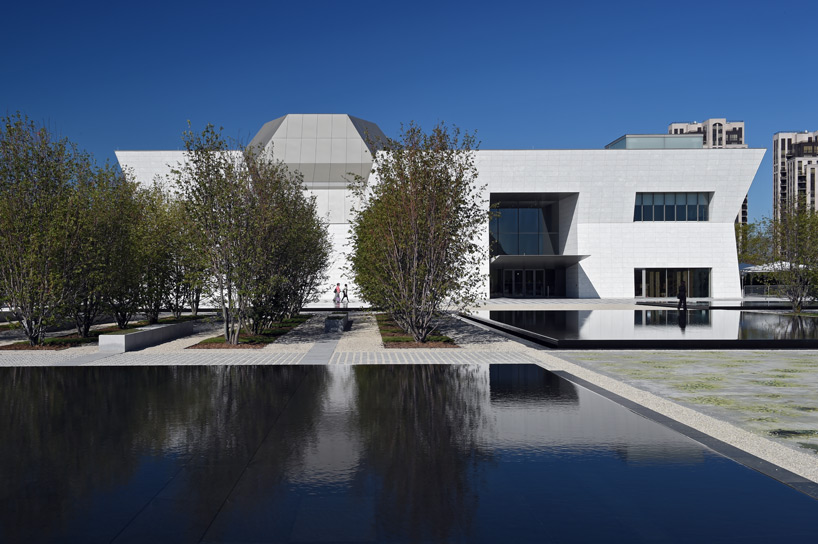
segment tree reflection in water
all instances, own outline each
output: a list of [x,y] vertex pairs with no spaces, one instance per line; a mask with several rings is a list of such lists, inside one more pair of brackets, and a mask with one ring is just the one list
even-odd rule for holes
[[488,425],[488,374],[484,368],[472,366],[424,365],[400,366],[355,366],[357,422],[365,446],[367,461],[380,480],[376,500],[376,521],[379,533],[386,537],[445,540],[454,535],[461,537],[468,534],[477,505],[478,490],[476,485],[492,456],[481,441]]
[[[197,466],[197,477],[186,480],[189,512],[207,512],[196,504],[214,500],[208,496],[209,471],[217,472],[224,463],[246,463],[303,379],[317,370],[303,367],[230,367],[28,368],[0,368],[0,504],[0,535],[9,541],[22,541],[26,535],[56,535],[99,495],[129,483],[146,458],[166,458],[174,466]],[[165,479],[169,479],[178,469],[169,468]]]

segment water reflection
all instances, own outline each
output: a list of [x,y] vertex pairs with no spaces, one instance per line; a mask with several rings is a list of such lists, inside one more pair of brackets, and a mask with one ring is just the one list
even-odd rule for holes
[[367,466],[359,476],[369,478],[376,476],[381,483],[376,499],[376,512],[380,532],[389,538],[409,535],[412,540],[449,540],[453,532],[469,534],[477,502],[476,482],[492,457],[482,439],[489,421],[485,410],[488,393],[487,377],[483,368],[475,366],[451,366],[435,365],[399,367],[359,366],[355,368],[356,384],[356,423],[366,448]]
[[[0,541],[306,541],[518,541],[661,540],[682,542],[725,526],[740,540],[764,536],[770,518],[792,538],[818,513],[817,503],[769,479],[724,460],[691,441],[534,366],[375,365],[350,367],[0,368]],[[677,521],[680,514],[687,521],[681,533]]]
[[533,332],[557,340],[578,340],[582,341],[617,340],[818,340],[818,318],[791,315],[769,312],[730,310],[689,310],[685,311],[645,309],[641,310],[530,311],[485,311],[476,313],[481,317]]

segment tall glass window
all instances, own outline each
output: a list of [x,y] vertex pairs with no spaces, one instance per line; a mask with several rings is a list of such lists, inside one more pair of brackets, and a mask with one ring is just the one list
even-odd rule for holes
[[558,248],[559,238],[557,226],[558,218],[558,210],[556,204],[543,207],[505,207],[509,204],[503,201],[500,207],[493,210],[495,216],[490,223],[490,234],[492,239],[491,250],[491,255],[558,255]]
[[634,221],[649,221],[653,222],[664,221],[709,221],[709,203],[711,199],[712,193],[694,193],[636,193],[634,212]]

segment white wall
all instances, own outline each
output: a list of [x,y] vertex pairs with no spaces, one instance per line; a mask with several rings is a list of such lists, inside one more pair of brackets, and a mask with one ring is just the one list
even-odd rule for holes
[[[761,149],[685,149],[681,150],[586,150],[480,151],[476,160],[481,182],[488,184],[490,192],[579,192],[574,226],[577,231],[576,254],[590,256],[567,274],[568,292],[572,293],[574,280],[578,284],[578,297],[629,298],[634,296],[633,268],[711,268],[711,295],[715,298],[741,297],[733,223],[765,151]],[[709,222],[633,222],[633,212],[636,192],[712,192]]]
[[[568,296],[614,298],[634,297],[634,268],[711,268],[711,295],[715,298],[737,298],[741,296],[737,264],[733,223],[765,151],[761,149],[686,149],[682,150],[486,150],[477,152],[478,183],[488,185],[488,192],[579,192],[566,253],[590,256],[567,271]],[[709,222],[633,222],[633,212],[636,192],[712,192]],[[332,300],[331,285],[350,283],[342,268],[348,259],[349,209],[352,200],[346,188],[328,186],[308,190],[318,197],[319,213],[328,219],[334,248],[327,289],[321,299]],[[183,151],[116,151],[121,166],[132,168],[137,180],[148,184],[155,176],[169,174],[170,166],[184,160]],[[487,231],[481,238],[484,247],[489,248]],[[486,261],[480,270],[488,276],[489,265]],[[488,298],[487,279],[483,291]],[[561,220],[561,228],[569,223]]]

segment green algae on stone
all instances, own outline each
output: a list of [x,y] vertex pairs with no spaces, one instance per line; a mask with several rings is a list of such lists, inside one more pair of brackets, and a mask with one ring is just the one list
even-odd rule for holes
[[795,387],[795,384],[790,383],[775,379],[770,379],[766,380],[752,380],[752,383],[759,385],[762,385],[770,387]]
[[775,429],[777,430],[768,431],[770,435],[781,438],[805,438],[818,437],[818,430],[804,430],[782,429]]
[[697,391],[710,390],[717,389],[718,387],[712,383],[700,382],[686,382],[674,384],[674,387],[683,391],[693,392]]
[[700,396],[687,399],[690,403],[691,402],[698,404],[704,404],[716,406],[721,406],[726,407],[735,406],[736,402],[731,399],[721,397],[711,396]]

